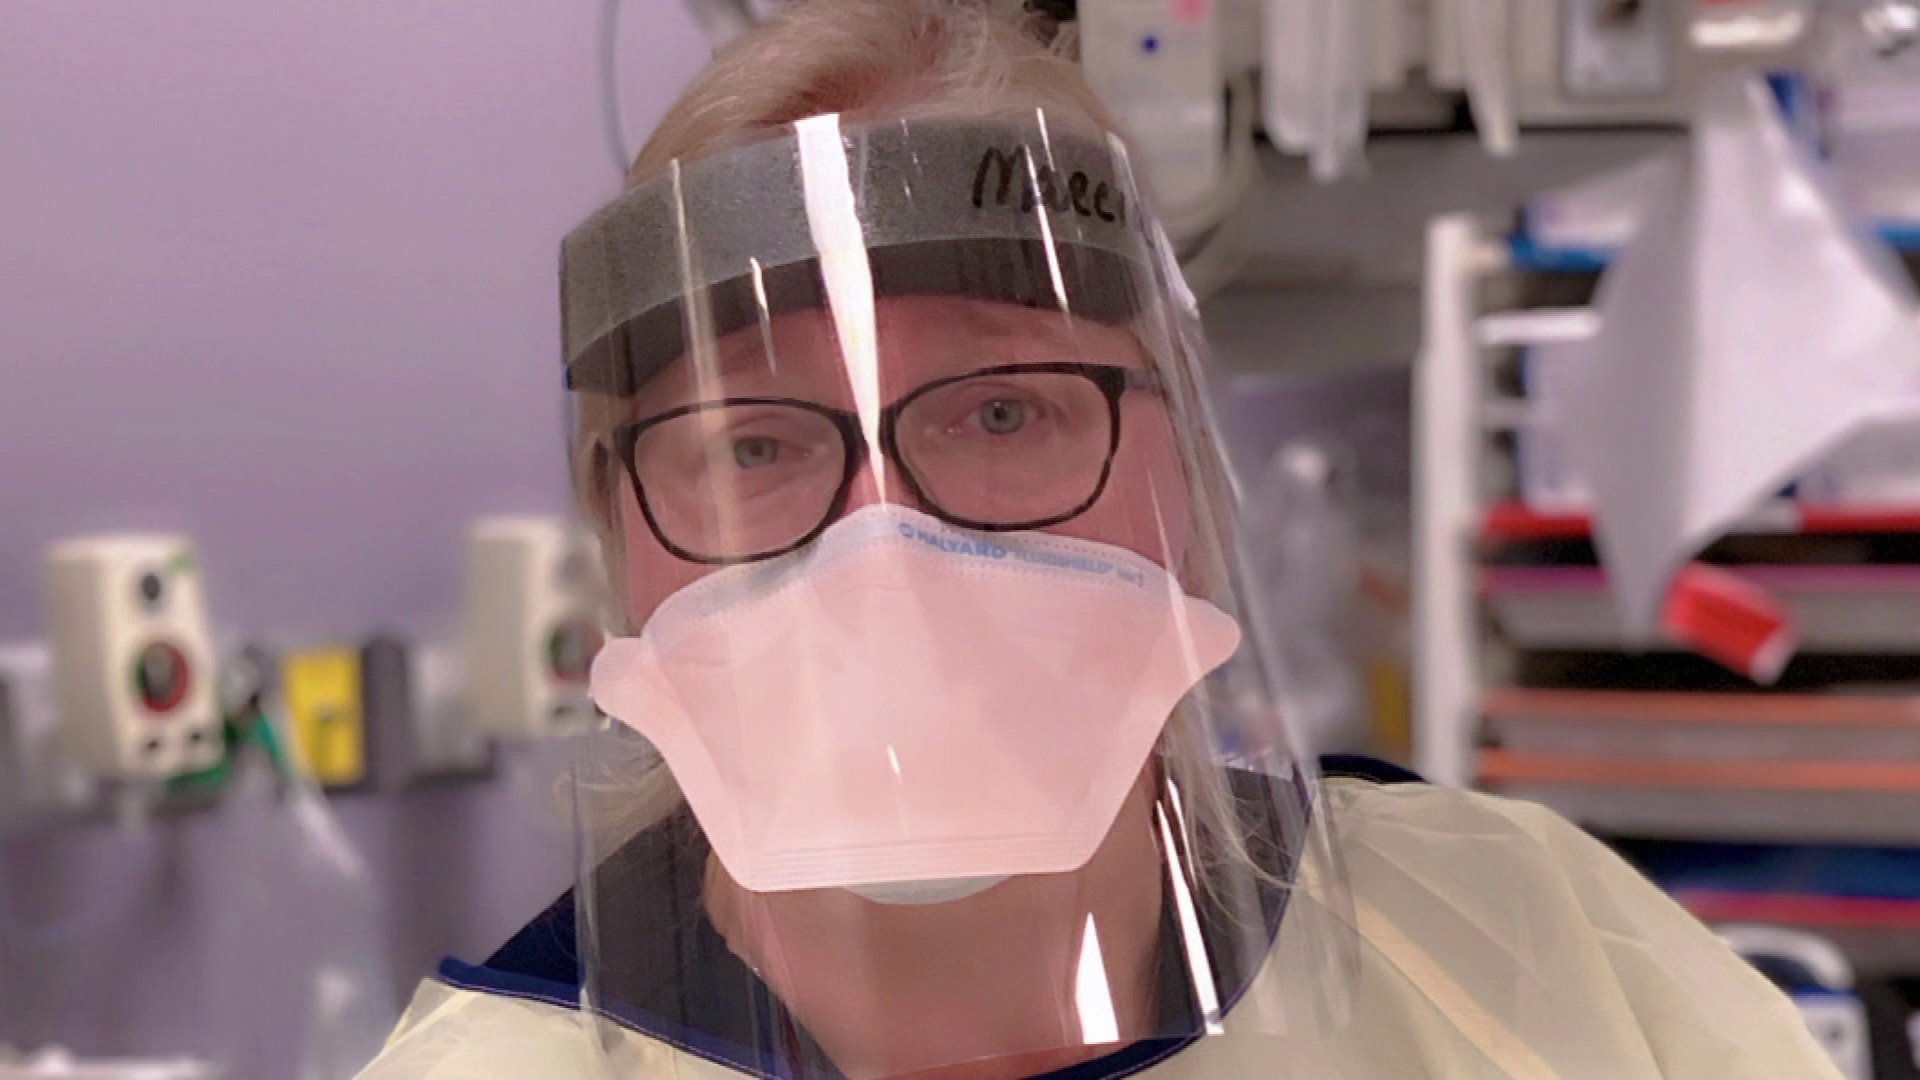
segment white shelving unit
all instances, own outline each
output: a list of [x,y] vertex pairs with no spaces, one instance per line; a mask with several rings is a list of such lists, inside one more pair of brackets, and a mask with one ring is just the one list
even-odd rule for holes
[[[1598,314],[1585,307],[1602,261],[1547,256],[1483,218],[1452,214],[1430,222],[1425,256],[1423,345],[1413,372],[1412,730],[1415,768],[1431,781],[1540,802],[1615,843],[1704,922],[1784,928],[1840,950],[1862,980],[1911,980],[1920,969],[1920,505],[1822,505],[1783,498],[1759,508],[1712,555],[1772,591],[1796,615],[1807,662],[1783,689],[1759,691],[1666,643],[1625,640],[1589,549],[1593,523],[1557,486],[1527,477],[1519,440],[1540,434],[1541,404],[1525,397],[1532,348],[1576,341],[1598,330]],[[1920,277],[1920,235],[1898,237],[1910,268]]]
[[1480,470],[1484,447],[1482,404],[1487,383],[1479,296],[1482,277],[1505,266],[1505,256],[1469,214],[1437,218],[1429,229],[1425,281],[1425,344],[1414,370],[1413,687],[1414,768],[1431,782],[1463,786],[1473,781],[1481,661],[1473,547],[1481,517]]
[[[1737,530],[1742,536],[1782,538],[1823,534],[1907,538],[1912,560],[1851,565],[1756,564],[1733,567],[1779,595],[1801,624],[1804,651],[1827,657],[1864,656],[1897,673],[1901,656],[1912,660],[1897,684],[1864,691],[1835,686],[1792,698],[1793,723],[1772,723],[1763,737],[1725,722],[1741,700],[1684,682],[1663,688],[1680,694],[1619,693],[1603,719],[1581,704],[1582,685],[1540,691],[1530,718],[1489,707],[1507,694],[1516,656],[1557,652],[1628,656],[1672,646],[1627,640],[1614,623],[1601,572],[1593,566],[1487,564],[1493,545],[1588,540],[1591,524],[1582,513],[1546,513],[1522,504],[1498,437],[1533,422],[1529,404],[1495,375],[1513,349],[1570,342],[1597,332],[1598,314],[1578,304],[1599,265],[1520,265],[1532,252],[1471,215],[1437,217],[1429,226],[1424,289],[1424,346],[1414,373],[1413,723],[1415,767],[1432,782],[1489,788],[1542,800],[1599,829],[1693,838],[1920,844],[1920,506],[1824,507],[1782,500],[1761,509]],[[1862,745],[1896,746],[1913,745],[1913,758],[1860,751]],[[1880,694],[1916,707],[1889,709]]]

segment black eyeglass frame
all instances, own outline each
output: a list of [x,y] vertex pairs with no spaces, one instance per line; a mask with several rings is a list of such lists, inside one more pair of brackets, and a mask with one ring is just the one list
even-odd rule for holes
[[[1041,528],[1071,520],[1088,510],[1105,492],[1121,437],[1121,401],[1128,390],[1162,391],[1161,377],[1151,370],[1108,364],[1063,361],[998,365],[932,380],[882,408],[879,427],[881,454],[898,468],[916,502],[934,517],[953,526],[987,532],[1008,532]],[[639,506],[653,535],[669,553],[685,561],[706,565],[736,565],[766,560],[798,550],[815,541],[842,514],[849,493],[868,452],[858,414],[803,399],[765,396],[745,396],[690,403],[617,427],[610,438],[630,480]],[[1108,406],[1110,436],[1105,458],[1092,492],[1081,502],[1063,513],[1011,523],[986,522],[949,513],[930,496],[899,451],[896,434],[898,416],[917,399],[943,387],[989,375],[1070,374],[1087,378],[1101,390]],[[845,459],[842,477],[819,522],[795,541],[772,549],[741,555],[706,555],[684,548],[667,536],[650,504],[634,453],[639,439],[651,428],[690,414],[744,405],[792,406],[832,421],[842,440]]]

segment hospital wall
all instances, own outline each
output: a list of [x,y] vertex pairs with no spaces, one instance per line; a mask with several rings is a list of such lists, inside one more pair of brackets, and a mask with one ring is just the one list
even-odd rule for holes
[[[557,237],[620,184],[602,124],[598,6],[585,0],[304,4],[182,0],[161,5],[6,4],[0,16],[0,373],[0,643],[41,633],[40,555],[53,538],[101,530],[179,530],[197,541],[217,627],[297,643],[436,629],[458,611],[463,530],[478,514],[556,510],[564,504],[556,291]],[[86,1055],[219,1053],[239,1078],[293,1077],[312,984],[308,942],[343,913],[253,814],[260,806],[237,799],[222,810],[153,821],[137,832],[106,822],[0,838],[0,1043],[27,1049],[59,1043]],[[389,962],[384,975],[397,999],[441,952],[477,958],[558,893],[573,871],[542,786],[552,764],[535,751],[505,761],[492,782],[334,801],[335,812],[376,882],[360,932]],[[676,2],[644,0],[621,28],[626,129],[643,134],[706,56],[704,40]]]
[[[558,236],[619,187],[602,123],[597,4],[569,2],[266,5],[238,0],[184,0],[163,5],[9,4],[0,16],[0,126],[6,223],[0,249],[5,389],[0,400],[0,639],[36,631],[38,556],[48,540],[77,532],[125,528],[186,531],[201,545],[216,615],[224,624],[342,632],[454,609],[460,529],[478,512],[556,509],[564,497],[556,294]],[[623,24],[625,125],[643,134],[706,55],[705,42],[676,2],[650,0]]]

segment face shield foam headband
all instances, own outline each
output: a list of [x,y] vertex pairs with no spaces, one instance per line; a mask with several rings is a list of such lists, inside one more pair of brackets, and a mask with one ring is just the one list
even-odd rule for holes
[[770,316],[826,306],[830,286],[823,268],[839,254],[846,229],[822,230],[817,186],[803,176],[809,139],[829,139],[842,146],[868,274],[875,296],[964,296],[1053,310],[1115,324],[1139,315],[1140,282],[1152,276],[1154,261],[1118,138],[1107,134],[1039,125],[1040,139],[991,120],[937,120],[843,129],[830,115],[714,158],[674,164],[669,173],[626,194],[570,233],[562,246],[562,334],[570,390],[624,396],[693,347]]

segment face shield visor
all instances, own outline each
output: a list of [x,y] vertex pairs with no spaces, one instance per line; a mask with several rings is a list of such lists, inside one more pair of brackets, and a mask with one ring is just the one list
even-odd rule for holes
[[616,1071],[660,1067],[648,1054],[689,1054],[767,1076],[906,1076],[992,1059],[1019,1076],[1228,1031],[1249,1038],[1295,1035],[1340,1016],[1344,883],[1326,844],[1314,765],[1297,752],[1273,643],[1260,640],[1235,549],[1228,482],[1201,396],[1192,304],[1114,138],[1037,112],[1010,119],[926,119],[863,125],[835,116],[812,118],[720,155],[681,163],[607,207],[566,238],[561,282],[576,487],[604,547],[612,634],[592,665],[591,693],[611,721],[584,741],[575,783],[582,870],[576,901],[584,1006]]

